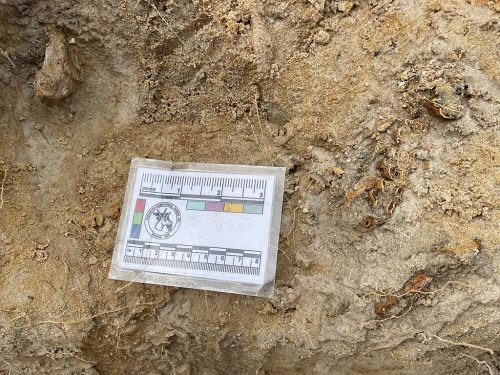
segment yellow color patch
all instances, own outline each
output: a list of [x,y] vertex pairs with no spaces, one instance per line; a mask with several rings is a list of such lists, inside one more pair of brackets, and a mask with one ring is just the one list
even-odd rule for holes
[[229,212],[242,213],[243,211],[243,204],[237,203],[228,203],[224,204],[224,212]]

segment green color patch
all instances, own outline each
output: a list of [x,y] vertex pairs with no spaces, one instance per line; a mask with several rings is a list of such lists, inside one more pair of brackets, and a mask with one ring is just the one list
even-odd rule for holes
[[205,208],[205,201],[192,200],[188,200],[187,203],[186,209],[189,210],[198,210],[203,211]]
[[139,212],[136,212],[134,215],[133,220],[133,224],[137,224],[140,225],[142,223],[143,213]]
[[244,213],[253,214],[262,214],[264,206],[263,205],[251,204],[244,204]]

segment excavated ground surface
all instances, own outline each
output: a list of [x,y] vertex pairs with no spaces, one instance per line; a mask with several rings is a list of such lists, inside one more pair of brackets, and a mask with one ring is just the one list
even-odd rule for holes
[[[162,1],[2,0],[0,10],[0,374],[497,374],[500,370],[500,197],[500,43],[500,5],[494,1],[305,1],[200,0]],[[130,159],[135,156],[181,161],[287,166],[287,172],[275,295],[273,300],[107,280]],[[37,82],[51,31],[56,28],[82,65],[82,75],[68,97],[56,100],[41,97]]]

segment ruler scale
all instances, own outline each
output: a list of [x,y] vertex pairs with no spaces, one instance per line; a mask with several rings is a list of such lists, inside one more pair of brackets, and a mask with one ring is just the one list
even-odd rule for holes
[[262,251],[249,251],[238,249],[227,249],[213,248],[202,246],[185,246],[174,244],[170,244],[165,246],[160,243],[156,243],[128,240],[124,258],[125,262],[136,264],[146,264],[159,266],[208,270],[214,270],[220,272],[226,272],[257,275],[261,272],[261,268]]
[[264,296],[269,296],[273,293],[285,168],[173,163],[142,159],[133,159],[110,272],[110,278]]
[[180,172],[171,172],[177,174],[169,175],[164,172],[151,173],[144,173],[141,180],[140,195],[144,197],[171,199],[189,199],[187,198],[218,200],[234,200],[264,203],[266,190],[266,180],[246,178],[216,177],[204,177],[182,176]]

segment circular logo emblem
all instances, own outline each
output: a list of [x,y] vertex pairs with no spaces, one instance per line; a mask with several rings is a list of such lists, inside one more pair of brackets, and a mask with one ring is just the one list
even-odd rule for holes
[[153,237],[159,239],[165,239],[171,237],[177,230],[181,221],[180,211],[174,204],[166,202],[159,203],[150,208],[147,213],[145,219],[145,226],[148,233]]

